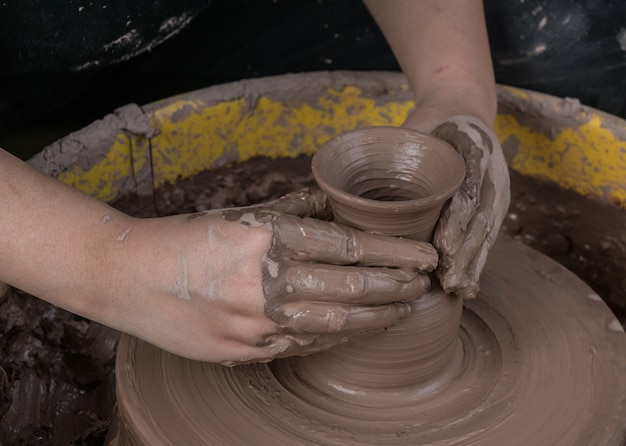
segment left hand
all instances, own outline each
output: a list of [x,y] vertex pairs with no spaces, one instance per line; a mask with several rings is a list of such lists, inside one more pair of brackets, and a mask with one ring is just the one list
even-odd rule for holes
[[465,158],[466,168],[466,177],[460,188],[443,211],[435,231],[433,244],[440,254],[440,261],[436,271],[436,275],[445,291],[463,298],[475,298],[478,292],[480,275],[487,258],[488,251],[495,242],[510,201],[510,184],[508,168],[500,145],[493,131],[478,119],[468,116],[455,116],[445,120],[430,133],[450,144]]
[[439,250],[440,263],[436,274],[445,290],[467,298],[475,297],[478,290],[478,282],[489,248],[495,240],[509,203],[509,176],[501,148],[490,127],[496,116],[497,106],[496,88],[482,1],[429,0],[389,2],[366,0],[366,4],[383,32],[412,88],[416,106],[403,125],[425,133],[432,133],[451,144],[465,158],[467,169],[465,181],[442,215],[435,233],[434,245]]

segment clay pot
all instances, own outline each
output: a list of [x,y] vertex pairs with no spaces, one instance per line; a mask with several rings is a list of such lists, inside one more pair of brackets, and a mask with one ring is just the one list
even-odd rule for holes
[[[326,142],[313,157],[312,168],[317,183],[329,198],[336,221],[367,231],[430,241],[443,205],[457,190],[464,178],[465,168],[463,159],[450,145],[434,137],[404,128],[386,127],[370,127],[344,133]],[[445,294],[432,278],[433,290],[412,304],[412,316],[383,333],[357,343],[342,345],[330,351],[298,359],[298,372],[308,384],[327,394],[353,401],[360,394],[367,394],[370,405],[373,393],[380,392],[380,398],[373,398],[383,405],[395,401],[389,392],[403,391],[417,396],[436,391],[459,364],[461,353],[459,330],[463,304],[461,299]]]
[[464,178],[465,168],[463,159],[450,145],[435,137],[404,128],[390,127],[370,127],[342,133],[323,144],[313,158],[312,169],[318,185],[328,196],[337,221],[363,230],[425,241],[430,241],[443,204],[456,192]]

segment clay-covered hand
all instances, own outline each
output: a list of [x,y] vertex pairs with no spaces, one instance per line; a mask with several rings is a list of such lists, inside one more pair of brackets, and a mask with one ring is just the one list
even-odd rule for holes
[[229,221],[235,221],[247,227],[263,227],[271,232],[271,243],[261,259],[262,285],[265,299],[264,314],[275,323],[275,331],[263,337],[257,345],[269,347],[269,356],[261,359],[307,354],[379,332],[410,314],[409,302],[420,297],[430,289],[430,281],[423,271],[432,271],[437,263],[437,253],[430,244],[370,234],[324,220],[332,216],[324,194],[317,189],[307,189],[255,207],[218,211],[222,218]]
[[137,332],[140,336],[168,350],[188,357],[231,365],[249,362],[268,361],[278,357],[307,354],[379,332],[410,314],[410,302],[420,297],[430,288],[429,278],[422,271],[432,271],[437,265],[438,257],[435,249],[427,243],[369,234],[325,220],[305,216],[330,217],[325,197],[319,192],[304,191],[258,206],[208,211],[190,215],[169,217],[139,222],[144,227],[133,228],[130,234],[151,234],[148,239],[137,240],[140,247],[155,246],[165,250],[168,267],[158,276],[165,278],[158,299],[151,322]]
[[463,298],[475,298],[478,291],[480,274],[486,261],[489,248],[495,242],[510,201],[509,176],[508,168],[500,145],[494,133],[478,119],[468,116],[456,116],[448,119],[433,130],[432,134],[451,144],[465,158],[466,168],[466,177],[460,188],[443,211],[435,231],[433,242],[439,253],[440,259],[436,274],[446,292],[454,293]]

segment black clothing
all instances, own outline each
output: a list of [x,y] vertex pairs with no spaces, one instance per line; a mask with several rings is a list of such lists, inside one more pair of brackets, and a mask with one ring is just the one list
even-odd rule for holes
[[603,0],[485,0],[485,9],[495,73],[497,82],[552,94],[557,96],[578,98],[583,103],[622,117],[626,119],[626,2],[622,0],[611,1]]
[[179,31],[208,4],[208,0],[94,1],[49,0],[15,0],[0,2],[0,55],[2,59],[1,72],[57,72],[78,71],[127,60],[156,46]]
[[[321,70],[400,70],[393,54],[361,0],[215,0],[209,5],[208,0],[92,0],[14,0],[0,4],[0,132],[16,130],[25,125],[40,123],[72,125],[79,128],[128,102],[145,103],[179,93],[234,80],[293,72]],[[563,96],[576,97],[586,104],[626,118],[626,2],[587,0],[485,0],[485,8],[497,82]]]

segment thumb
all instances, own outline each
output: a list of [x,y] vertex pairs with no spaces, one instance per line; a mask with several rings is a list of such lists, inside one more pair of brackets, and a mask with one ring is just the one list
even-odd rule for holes
[[324,220],[331,220],[333,214],[326,195],[318,187],[309,187],[285,195],[275,200],[260,204],[254,207],[265,210],[273,211],[282,214],[286,214],[301,217],[309,217]]

